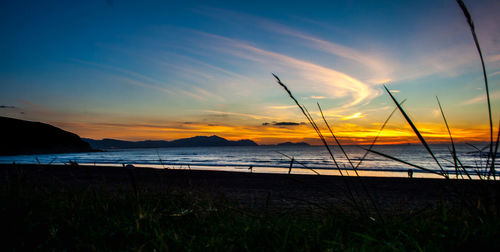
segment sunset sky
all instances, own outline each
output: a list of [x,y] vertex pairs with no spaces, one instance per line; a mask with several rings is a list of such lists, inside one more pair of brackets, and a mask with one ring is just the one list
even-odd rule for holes
[[[161,139],[166,140],[203,135],[217,135],[231,140],[250,139],[262,144],[290,141],[317,143],[315,134],[300,111],[271,75],[276,73],[319,122],[317,102],[321,105],[330,124],[345,143],[370,142],[394,107],[382,84],[386,84],[399,100],[407,99],[404,107],[428,139],[436,142],[448,138],[435,96],[440,98],[453,134],[458,141],[488,140],[489,136],[487,108],[480,61],[468,26],[461,10],[454,0],[396,1],[89,1],[1,1],[0,9],[0,115],[48,123],[88,138],[111,138],[127,140]],[[500,111],[500,1],[465,0],[474,20],[486,62],[490,85],[494,123],[497,128]],[[379,143],[400,143],[417,141],[400,114],[394,114]]]

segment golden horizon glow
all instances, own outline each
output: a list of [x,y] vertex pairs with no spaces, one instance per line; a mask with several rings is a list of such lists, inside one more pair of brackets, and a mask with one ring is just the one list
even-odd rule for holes
[[[231,140],[238,140],[247,139],[252,140],[259,144],[275,144],[285,142],[304,142],[314,145],[321,145],[319,137],[309,124],[304,124],[293,126],[235,126],[192,123],[186,124],[173,124],[167,127],[156,125],[138,125],[112,124],[107,125],[95,124],[54,123],[54,125],[73,132],[85,138],[99,139],[108,138],[133,141],[150,140],[172,140],[197,136],[207,136],[216,135]],[[351,124],[333,127],[334,133],[342,144],[350,145],[357,144],[371,144],[374,138],[379,135],[376,144],[394,144],[419,143],[418,139],[409,126],[392,125],[388,124],[384,130],[379,133],[379,124],[372,127],[363,127]],[[455,143],[476,142],[489,142],[488,125],[483,125],[479,127],[467,129],[451,128]],[[419,129],[428,143],[449,143],[449,134],[441,125],[431,124],[420,125]],[[325,126],[320,126],[321,132],[330,143],[334,143],[329,131]]]

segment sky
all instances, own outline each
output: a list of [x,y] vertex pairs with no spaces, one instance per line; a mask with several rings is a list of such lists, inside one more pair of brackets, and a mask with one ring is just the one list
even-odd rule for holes
[[[399,101],[406,100],[403,106],[427,140],[434,142],[448,141],[448,134],[436,101],[438,96],[456,142],[489,140],[488,117],[481,63],[465,18],[457,3],[453,0],[395,1],[114,1],[6,1],[0,2],[0,115],[51,124],[84,137],[97,139],[110,138],[129,140],[170,140],[201,135],[217,135],[231,140],[250,139],[262,144],[272,144],[286,141],[318,143],[315,132],[287,94],[275,81],[272,72],[279,76],[325,131],[317,104],[321,106],[330,126],[344,144],[371,142],[393,109],[394,104],[382,86],[387,86]],[[494,123],[497,129],[500,114],[500,1],[465,0],[473,18],[485,59],[489,81]],[[378,143],[405,143],[418,141],[401,115],[396,113],[382,132]]]

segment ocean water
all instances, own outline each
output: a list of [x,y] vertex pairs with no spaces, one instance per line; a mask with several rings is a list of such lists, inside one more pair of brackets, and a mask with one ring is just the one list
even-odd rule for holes
[[[103,152],[35,155],[0,156],[0,163],[19,163],[64,164],[72,161],[80,164],[105,165],[117,165],[132,164],[137,167],[150,167],[164,169],[200,169],[251,172],[274,173],[288,173],[292,156],[294,161],[291,173],[338,175],[338,170],[324,146],[240,146],[236,147],[191,147],[147,149],[110,149]],[[436,177],[432,173],[426,172],[396,161],[374,154],[370,153],[357,168],[361,176],[408,176],[408,170],[412,169],[415,177]],[[381,145],[374,146],[373,150],[396,157],[407,162],[440,172],[440,168],[425,149],[419,145]],[[470,174],[475,174],[475,168],[483,166],[487,156],[482,155],[473,148],[467,145],[457,145],[457,152],[460,160],[464,166],[469,167]],[[453,159],[450,153],[448,145],[430,145],[433,151],[445,170],[451,174],[455,174]],[[344,175],[355,175],[350,164],[338,147],[332,147],[335,159],[341,168]],[[344,146],[345,150],[354,165],[358,164],[366,151],[358,146]]]

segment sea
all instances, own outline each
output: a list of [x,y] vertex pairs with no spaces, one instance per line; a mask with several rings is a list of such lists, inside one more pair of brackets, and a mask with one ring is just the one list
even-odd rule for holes
[[[167,148],[129,149],[107,149],[100,152],[57,154],[0,156],[0,163],[35,164],[79,164],[99,166],[123,166],[132,165],[138,168],[144,167],[162,169],[185,169],[231,171],[253,173],[281,173],[321,175],[408,177],[411,173],[413,177],[440,177],[441,169],[433,158],[422,145],[375,145],[373,150],[398,159],[407,163],[400,162],[374,153],[366,153],[367,146],[342,146],[349,159],[343,153],[338,146],[330,146],[335,160],[334,161],[324,146],[242,146],[220,147],[189,147]],[[487,153],[478,151],[482,146],[473,146],[460,144],[456,146],[458,157],[461,163],[472,177],[478,178],[477,175],[485,172]],[[456,171],[449,145],[433,144],[431,148],[442,168],[453,178],[460,178],[466,174]],[[423,167],[428,170],[419,169],[412,165]],[[498,168],[500,156],[495,163]],[[353,166],[357,168],[355,172]]]

